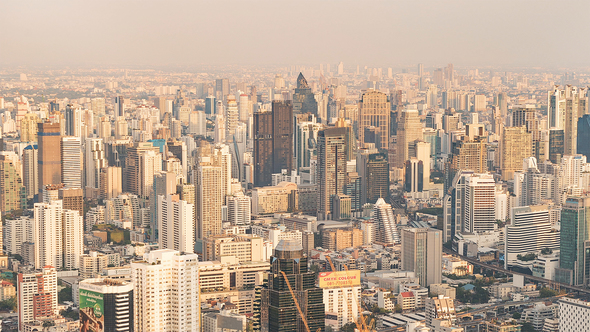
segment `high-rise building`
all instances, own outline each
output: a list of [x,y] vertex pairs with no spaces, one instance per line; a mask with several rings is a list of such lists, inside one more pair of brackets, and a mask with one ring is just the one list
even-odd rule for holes
[[375,154],[369,154],[366,166],[367,200],[370,203],[374,203],[380,198],[387,198],[389,195],[389,165],[386,154],[382,153]]
[[196,198],[196,236],[198,240],[203,240],[212,235],[220,234],[222,226],[222,205],[224,205],[224,196],[222,188],[222,167],[212,165],[202,164],[197,166],[195,178]]
[[38,138],[38,123],[41,121],[36,113],[28,113],[21,119],[20,132],[20,142],[37,142]]
[[414,271],[422,287],[426,287],[431,284],[437,284],[441,282],[442,278],[442,233],[440,230],[425,228],[409,228],[402,230],[401,238],[402,256],[402,269],[406,271]]
[[82,136],[82,124],[83,126],[82,112],[81,108],[69,104],[66,106],[65,117],[66,122],[65,127],[65,135],[69,136],[80,137]]
[[312,115],[305,116],[304,113],[302,116],[296,115],[296,130],[294,134],[294,157],[296,161],[294,167],[297,171],[302,167],[309,167],[311,158],[314,156],[317,151],[317,138],[318,132],[322,129],[322,125],[316,122],[316,118]]
[[422,161],[413,157],[406,161],[405,165],[405,169],[404,190],[409,193],[422,192],[424,189],[424,165]]
[[422,125],[420,121],[418,110],[403,110],[398,124],[396,150],[396,155],[393,166],[399,168],[403,168],[406,160],[410,159],[411,155],[409,150],[410,144],[418,140],[423,140]]
[[383,198],[379,198],[373,207],[372,218],[373,223],[376,225],[376,236],[375,241],[387,244],[395,244],[400,243],[400,237],[391,205],[386,203]]
[[194,205],[179,199],[179,195],[157,195],[159,230],[159,249],[171,249],[186,253],[190,253],[194,252]]
[[459,194],[461,198],[460,202],[464,204],[460,215],[456,216],[461,218],[460,222],[463,232],[478,232],[493,231],[495,223],[495,182],[491,174],[475,174],[466,177],[464,190]]
[[37,231],[34,235],[33,242],[35,246],[35,268],[39,269],[45,266],[52,266],[58,268],[63,267],[63,235],[62,220],[63,210],[61,201],[53,201],[49,203],[36,203],[33,210],[34,212],[35,227]]
[[590,302],[574,298],[564,297],[559,300],[559,332],[574,332],[586,330],[590,324]]
[[[272,263],[268,279],[268,289],[264,290],[263,301],[263,310],[267,311],[267,322],[263,322],[264,325],[268,324],[268,331],[272,332],[285,331],[302,331],[307,329],[311,331],[324,330],[325,324],[325,307],[323,301],[323,290],[315,286],[315,273],[308,268],[308,258],[304,253],[300,242],[294,239],[284,239],[278,244],[271,259]],[[298,298],[297,303],[305,317],[301,317],[287,283],[287,281]]]
[[227,196],[227,205],[228,221],[233,225],[246,225],[250,224],[251,220],[251,212],[252,202],[251,197],[243,195],[244,194],[240,193],[233,196]]
[[273,132],[272,137],[273,141],[272,154],[272,173],[280,173],[285,168],[289,173],[293,168],[293,104],[289,101],[273,101],[272,106],[272,128]]
[[84,223],[82,215],[78,211],[68,210],[64,209],[62,215],[63,245],[63,268],[66,270],[74,270],[79,269],[80,259],[84,251],[84,245],[83,241],[84,233]]
[[82,182],[82,168],[83,162],[82,157],[81,141],[80,137],[67,136],[69,137],[62,137],[61,148],[61,160],[62,182],[65,186],[65,188],[70,189],[78,188],[83,189]]
[[360,143],[364,146],[367,141],[365,137],[365,128],[374,127],[376,136],[375,143],[375,147],[382,149],[388,149],[389,145],[390,117],[390,106],[388,101],[387,94],[375,90],[371,90],[363,93],[359,102],[358,134]]
[[544,205],[538,205],[536,206],[525,206],[512,208],[512,213],[509,225],[506,226],[505,243],[505,267],[512,266],[517,260],[519,255],[524,255],[532,253],[537,255],[543,249],[559,250],[559,232],[551,228],[550,216],[548,206]]
[[[361,299],[360,271],[356,270],[348,270],[350,271],[332,272],[321,272],[320,277],[320,286],[323,290],[323,301],[326,312],[326,324],[331,325],[334,331],[349,323],[357,321],[359,315]],[[335,282],[327,282],[333,278],[341,278],[347,281],[339,280]]]
[[98,278],[80,280],[79,285],[80,319],[81,331],[130,332],[134,330],[134,305],[133,301],[134,297],[133,291],[134,285],[129,282],[121,280]]
[[585,155],[588,160],[590,160],[590,144],[587,143],[590,142],[590,114],[585,114],[578,119],[577,130],[577,148],[576,153]]
[[38,150],[37,145],[28,145],[23,151],[22,163],[23,169],[23,185],[25,186],[27,198],[29,199],[34,197],[39,191],[38,187],[39,183]]
[[14,210],[25,209],[27,201],[26,189],[21,178],[20,163],[18,156],[13,151],[0,151],[0,209],[3,213],[10,212]]
[[345,132],[345,128],[328,128],[318,132],[318,181],[320,193],[319,192],[318,214],[322,216],[329,216],[332,212],[333,196],[344,193],[344,187],[346,183]]
[[62,187],[64,186],[59,186],[58,191],[58,199],[62,201],[62,206],[64,210],[69,210],[78,211],[81,216],[85,215],[84,214],[84,199],[83,190],[78,188],[67,189]]
[[62,183],[61,154],[61,144],[60,123],[55,123],[43,122],[38,124],[38,164],[39,186],[38,184],[39,193],[41,194],[46,185]]
[[[318,105],[310,86],[305,78],[301,72],[297,79],[297,87],[294,92],[293,97],[293,113],[297,114],[302,113],[310,113],[318,117]],[[326,121],[328,119],[319,119],[322,121]]]
[[527,130],[526,126],[522,126],[520,127],[505,127],[501,143],[501,165],[502,179],[505,180],[513,179],[515,171],[519,171],[522,170],[523,159],[533,156],[532,145],[532,135]]
[[105,154],[103,140],[100,138],[87,138],[85,141],[85,161],[84,165],[85,175],[85,184],[86,196],[98,198],[101,185],[101,178],[100,176],[102,169],[108,166],[107,160]]
[[273,128],[272,113],[267,111],[253,113],[253,119],[254,145],[253,150],[254,172],[254,179],[253,183],[254,187],[261,187],[271,185],[272,181],[273,167]]
[[553,90],[548,92],[548,125],[549,129],[560,129],[564,131],[564,154],[574,154],[577,150],[577,133],[578,119],[583,116],[588,108],[586,94],[586,89],[580,89],[574,86],[567,85],[562,90],[556,85]]
[[590,197],[582,197],[570,196],[566,200],[561,213],[560,242],[560,268],[556,270],[556,281],[564,282],[574,285],[587,285],[590,277],[587,271],[590,266],[586,259],[587,241],[590,240]]
[[143,262],[131,262],[131,277],[134,287],[133,292],[134,302],[134,330],[148,332],[171,332],[180,331],[195,332],[200,331],[200,316],[198,264],[198,255],[182,253],[171,249],[161,249],[145,254]]
[[212,116],[217,114],[216,111],[216,98],[213,96],[207,96],[205,100],[205,114],[208,116]]
[[216,96],[215,96],[217,100],[225,100],[227,95],[230,93],[230,84],[228,79],[227,78],[223,78],[221,79],[216,79],[215,84],[215,92]]
[[125,105],[124,98],[121,96],[117,96],[116,98],[115,96],[114,114],[116,118],[119,117],[125,117]]
[[56,268],[51,266],[44,266],[39,272],[33,273],[18,273],[17,286],[17,293],[19,331],[25,331],[24,325],[43,318],[51,318],[57,316],[58,312],[58,306],[57,273]]
[[[144,192],[149,194],[145,197],[149,197],[150,188],[153,183],[153,177],[156,172],[161,171],[161,156],[159,148],[148,142],[138,142],[133,146],[126,149],[125,165],[123,171],[123,191],[132,193],[138,195],[143,195]],[[152,153],[143,159],[143,156],[150,151]]]
[[101,169],[100,178],[100,198],[107,200],[119,196],[122,192],[122,167],[105,167]]

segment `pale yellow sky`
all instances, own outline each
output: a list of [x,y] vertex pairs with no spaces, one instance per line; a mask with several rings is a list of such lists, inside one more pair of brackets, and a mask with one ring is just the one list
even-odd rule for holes
[[22,1],[0,0],[0,65],[125,65],[270,64],[274,65],[336,63],[399,67],[421,62],[428,66],[452,62],[459,66],[505,65],[551,67],[589,67],[590,44],[588,40],[590,1],[398,1],[394,0],[382,1],[283,1],[279,0],[239,1],[58,1]]

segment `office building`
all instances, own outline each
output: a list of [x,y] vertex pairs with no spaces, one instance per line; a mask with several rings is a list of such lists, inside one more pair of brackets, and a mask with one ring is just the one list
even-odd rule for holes
[[185,254],[170,249],[154,250],[144,255],[144,261],[131,263],[131,280],[133,284],[134,322],[134,331],[155,332],[174,332],[179,331],[196,332],[200,331],[200,306],[199,300],[198,255],[194,254]]
[[590,159],[590,144],[587,143],[590,142],[590,114],[585,114],[578,119],[577,130],[577,148],[576,153],[584,155],[588,159]]
[[[318,117],[318,104],[312,91],[311,88],[302,73],[300,73],[297,79],[297,87],[294,92],[293,97],[293,113],[297,114],[304,113],[310,113]],[[325,122],[328,119],[320,119]]]
[[376,137],[374,141],[376,148],[388,150],[389,144],[390,118],[390,106],[388,101],[387,94],[375,90],[371,90],[362,94],[358,108],[359,112],[358,125],[359,131],[358,129],[359,140],[363,147],[368,142],[365,136],[365,128],[374,127]]
[[346,182],[345,134],[345,128],[330,128],[322,130],[318,134],[318,175],[319,193],[318,214],[322,216],[329,216],[332,212],[332,204],[334,196],[343,193]]
[[[350,270],[339,272],[321,272],[319,276],[319,285],[323,290],[323,302],[325,307],[326,317],[326,324],[331,325],[333,329],[339,329],[349,323],[357,321],[359,317],[361,299],[360,270]],[[327,281],[335,278],[342,279],[335,281]]]
[[203,252],[203,259],[205,260],[218,261],[227,256],[232,256],[236,258],[238,263],[255,262],[266,261],[267,259],[265,252],[264,240],[260,237],[248,234],[244,234],[240,235],[213,235],[207,238],[203,242],[204,249]]
[[501,165],[502,179],[505,180],[513,179],[514,175],[514,172],[522,170],[522,161],[526,158],[533,156],[532,145],[532,136],[524,125],[520,127],[505,127],[501,143]]
[[[375,229],[376,229],[374,241],[386,244],[395,244],[400,243],[400,236],[398,231],[395,217],[391,205],[386,203],[383,198],[379,198],[373,207],[372,222],[376,225]],[[364,233],[372,233],[366,231]]]
[[39,191],[38,187],[39,183],[39,179],[38,154],[38,150],[37,145],[28,145],[23,151],[22,162],[23,172],[22,176],[23,184],[26,190],[26,195],[27,199],[33,198]]
[[561,213],[560,242],[560,268],[556,270],[556,281],[563,282],[574,285],[587,285],[590,277],[587,272],[589,267],[586,259],[587,241],[590,240],[590,197],[582,197],[570,196],[566,200]]
[[[123,191],[132,193],[138,195],[148,193],[147,197],[149,197],[150,190],[149,189],[153,184],[153,177],[156,172],[161,171],[162,161],[159,148],[148,142],[137,142],[132,146],[125,149],[126,158],[125,159],[125,164],[123,168]],[[144,157],[142,157],[149,152],[151,153]],[[114,164],[108,163],[113,166],[119,166]]]
[[564,297],[559,300],[559,332],[575,332],[587,330],[590,325],[590,302],[572,298]]
[[[268,332],[287,331],[300,331],[308,329],[312,331],[323,331],[325,326],[325,307],[323,301],[323,290],[315,286],[315,273],[308,268],[308,258],[303,252],[301,244],[295,240],[288,239],[281,241],[274,251],[271,268],[268,278],[268,289],[263,290],[263,302],[262,306],[267,313],[268,320],[262,324],[268,324]],[[293,300],[289,287],[298,295],[298,304],[306,319],[305,324]],[[286,286],[288,281],[290,286]]]
[[310,167],[311,158],[315,156],[317,151],[317,138],[318,132],[322,129],[322,125],[316,122],[316,118],[312,115],[308,114],[296,114],[296,130],[294,134],[294,141],[295,139],[294,147],[295,169],[298,170],[302,167]]
[[61,169],[62,173],[61,177],[66,189],[83,188],[82,183],[82,167],[83,163],[82,156],[81,139],[78,137],[69,136],[67,137],[62,137],[61,148]]
[[404,191],[409,193],[422,192],[424,188],[424,166],[422,161],[415,158],[411,158],[405,162],[405,172]]
[[122,167],[105,167],[101,169],[100,176],[100,193],[99,197],[104,200],[108,200],[118,196],[122,193]]
[[538,254],[543,249],[559,250],[559,231],[552,229],[548,207],[545,205],[538,205],[536,206],[524,206],[512,208],[511,215],[510,224],[506,226],[505,243],[505,267],[512,266],[517,260],[519,255],[524,256],[531,253]]
[[93,198],[98,198],[101,187],[100,176],[102,169],[107,167],[108,163],[106,158],[103,141],[101,138],[85,138],[85,161],[84,165],[85,177],[85,184],[84,188],[87,196]]
[[100,278],[81,280],[78,285],[79,289],[80,319],[81,331],[130,332],[134,330],[134,305],[133,301],[134,297],[133,291],[134,287],[132,283],[120,280]]
[[441,282],[442,278],[442,233],[440,230],[425,228],[410,228],[402,230],[401,242],[402,252],[402,269],[406,271],[414,271],[419,279],[419,282],[422,287],[426,287],[431,284],[437,284]]
[[555,164],[559,164],[564,154],[564,138],[565,138],[563,129],[550,129],[549,131],[548,158],[551,162]]
[[41,195],[46,185],[62,183],[61,154],[61,142],[60,123],[55,123],[43,122],[38,124],[38,167],[39,183],[38,188]]
[[83,217],[84,211],[84,198],[82,189],[71,189],[63,188],[63,186],[59,186],[57,191],[58,193],[58,199],[62,201],[62,205],[64,210],[70,210],[77,211]]
[[251,215],[252,201],[251,197],[243,195],[240,191],[240,193],[233,196],[227,196],[227,205],[228,221],[233,225],[246,225],[250,224],[251,220]]
[[23,183],[21,175],[21,164],[19,158],[14,152],[8,151],[0,151],[0,210],[4,213],[16,210],[25,209],[27,201],[26,189]]
[[366,166],[366,176],[367,198],[367,202],[374,203],[380,198],[385,198],[389,196],[389,165],[386,154],[382,153],[378,153],[376,154],[369,154]]
[[[298,209],[298,186],[294,183],[286,182],[282,182],[275,186],[270,186],[253,188],[252,193],[252,214],[257,215],[272,214],[276,213],[293,212]],[[317,206],[317,200],[315,200],[313,207],[315,213]]]
[[422,126],[420,120],[418,110],[403,110],[400,119],[398,123],[397,134],[396,153],[393,167],[399,168],[403,168],[405,163],[411,156],[409,149],[411,143],[423,139]]
[[20,142],[37,142],[38,138],[38,123],[41,121],[36,113],[27,113],[22,117],[20,124]]
[[44,266],[39,272],[22,274],[24,273],[19,273],[17,278],[17,289],[18,317],[19,331],[24,331],[25,324],[41,319],[54,317],[58,315],[58,306],[57,273],[56,268],[51,266]]
[[115,99],[114,112],[115,118],[120,117],[125,117],[125,102],[123,97],[121,96],[116,96]]
[[328,229],[322,231],[322,248],[324,249],[338,251],[348,248],[355,248],[363,245],[363,232],[361,229],[351,228],[344,229]]
[[273,167],[273,143],[272,112],[264,111],[262,112],[254,112],[253,117],[254,144],[253,151],[254,173],[254,179],[253,183],[254,187],[259,187],[271,185],[272,181]]
[[179,199],[178,195],[157,195],[159,230],[159,249],[170,249],[186,253],[194,252],[194,205]]

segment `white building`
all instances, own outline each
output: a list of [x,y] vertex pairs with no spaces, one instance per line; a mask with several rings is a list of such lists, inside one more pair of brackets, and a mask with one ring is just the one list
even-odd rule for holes
[[62,201],[59,200],[48,203],[38,203],[34,204],[34,217],[33,242],[35,246],[35,268],[40,269],[45,266],[52,266],[58,268],[63,267],[63,245],[62,216],[63,210]]
[[512,265],[517,259],[517,255],[525,255],[529,253],[537,253],[546,248],[554,250],[558,250],[560,245],[560,236],[558,231],[552,229],[547,205],[538,205],[532,206],[516,207],[512,209],[511,224],[506,226],[505,249],[506,254],[505,261],[505,266]]
[[246,225],[250,224],[251,220],[251,197],[243,195],[241,192],[233,196],[228,196],[227,199],[228,221],[233,225]]
[[377,238],[374,240],[376,241],[389,244],[393,244],[400,243],[400,236],[398,232],[393,211],[390,204],[385,203],[384,198],[379,198],[375,204],[373,210],[372,220],[376,224],[377,232]]
[[[45,266],[41,271],[36,273],[20,274],[17,281],[17,285],[18,295],[17,293],[19,331],[23,331],[23,325],[32,322],[37,319],[57,315],[58,305],[57,276],[57,272],[55,268],[50,266]],[[34,301],[35,297],[46,300],[47,301]]]
[[84,239],[84,226],[83,217],[79,215],[79,211],[63,210],[62,217],[63,241],[63,267],[67,270],[79,269],[80,265],[80,258],[83,254],[84,250],[83,237]]
[[590,328],[590,302],[586,302],[581,300],[569,298],[561,298],[559,302],[559,332],[573,332],[588,331]]
[[82,156],[81,141],[80,137],[62,137],[61,149],[62,171],[62,181],[66,189],[72,189],[83,188],[82,183]]
[[152,332],[200,331],[200,315],[198,265],[198,254],[181,254],[177,251],[169,249],[154,250],[144,255],[144,262],[131,262],[132,280],[134,287],[134,317],[135,331]]
[[325,308],[326,315],[332,314],[337,316],[337,324],[332,328],[339,329],[346,324],[355,321],[359,316],[359,305],[361,302],[361,287],[360,286],[325,288],[323,290],[323,301]]
[[463,210],[465,214],[463,220],[463,230],[466,232],[472,232],[493,231],[495,223],[495,182],[491,174],[474,174],[466,178],[464,195],[465,203]]
[[158,209],[159,233],[159,243],[160,249],[171,249],[186,253],[190,253],[194,252],[194,205],[179,199],[179,195],[159,195],[157,198]]

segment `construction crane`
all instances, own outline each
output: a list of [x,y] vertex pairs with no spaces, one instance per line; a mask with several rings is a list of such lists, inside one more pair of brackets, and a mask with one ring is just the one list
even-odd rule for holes
[[[284,271],[280,271],[280,272],[283,276],[290,292],[303,322],[307,332],[311,332],[310,331],[306,318],[301,309],[298,303],[297,298],[293,290],[287,277],[287,276]],[[317,332],[321,331],[321,328],[316,331]]]
[[[359,311],[359,318],[361,322],[359,325],[358,319],[356,319],[353,314],[353,321],[360,332],[370,331],[370,330],[366,325],[365,319],[363,315],[362,314],[362,309],[357,300],[355,294],[354,296],[354,291],[352,285],[349,284],[350,287],[352,291],[352,296],[355,301],[356,304]],[[336,272],[335,266],[334,265],[330,257],[326,256],[332,270],[332,271]],[[349,314],[352,313],[352,305],[349,300],[347,301],[349,312]],[[345,269],[348,274],[348,269],[346,265],[344,265]],[[338,281],[339,284],[341,284],[341,281]]]

